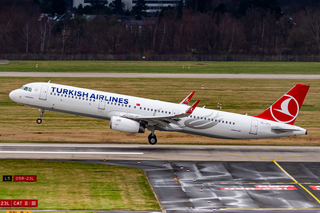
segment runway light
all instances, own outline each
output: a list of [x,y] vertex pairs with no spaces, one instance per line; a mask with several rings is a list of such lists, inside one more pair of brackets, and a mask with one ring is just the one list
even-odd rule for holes
[[183,169],[183,166],[181,166],[180,169]]
[[139,164],[140,164],[140,161],[136,162]]
[[187,169],[187,173],[188,172],[191,170]]
[[209,203],[211,203],[210,199],[208,202]]
[[166,163],[164,163],[163,166],[166,167]]
[[203,188],[200,188],[200,192],[203,192]]
[[213,211],[216,211],[216,208],[214,206]]
[[102,160],[105,161],[106,161],[106,159]]
[[194,177],[193,182],[196,182],[196,179]]

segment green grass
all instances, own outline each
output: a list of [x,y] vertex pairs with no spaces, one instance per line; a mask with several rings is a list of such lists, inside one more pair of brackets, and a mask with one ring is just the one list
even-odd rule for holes
[[[182,100],[192,91],[196,91],[193,99],[190,104],[197,99],[201,100],[199,106],[213,109],[217,109],[217,103],[222,103],[222,110],[236,113],[252,115],[260,114],[293,86],[298,83],[309,84],[311,87],[295,124],[308,130],[308,136],[280,139],[252,140],[225,140],[202,137],[195,138],[191,135],[169,132],[156,132],[159,144],[201,144],[264,145],[320,145],[320,80],[292,80],[252,79],[121,79],[121,85],[119,79],[109,78],[0,78],[0,142],[37,142],[92,143],[138,143],[147,144],[147,137],[149,131],[143,134],[131,134],[114,131],[109,129],[109,122],[107,121],[52,112],[45,112],[42,125],[38,125],[35,121],[39,114],[39,110],[20,105],[10,100],[8,96],[9,92],[29,82],[42,81],[46,82],[51,79],[52,82],[57,83],[94,89],[123,94],[178,103]],[[201,84],[205,84],[205,90],[200,90]]]
[[0,160],[0,167],[1,175],[37,175],[37,182],[0,182],[0,199],[38,199],[38,207],[33,209],[47,209],[70,210],[84,209],[85,210],[159,210],[160,208],[154,196],[143,171],[138,169],[126,167],[84,163],[52,161],[16,160]]
[[[210,62],[194,62],[178,61],[180,62],[170,61],[90,61],[19,61],[19,65],[16,61],[10,61],[10,65],[0,65],[0,72],[4,71],[35,72],[115,72],[124,73],[128,72],[133,73],[236,73],[234,74],[243,73],[252,73],[275,74],[320,74],[320,63],[314,62],[315,63],[305,62]],[[36,64],[38,64],[38,68],[36,68]],[[188,67],[190,64],[190,70]]]

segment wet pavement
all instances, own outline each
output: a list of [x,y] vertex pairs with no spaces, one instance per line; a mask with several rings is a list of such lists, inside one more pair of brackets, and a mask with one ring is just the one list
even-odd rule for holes
[[316,190],[318,185],[320,190],[320,163],[304,162],[305,163],[293,162],[282,162],[277,165],[273,162],[198,162],[175,161],[173,162],[157,161],[75,161],[81,162],[117,165],[138,168],[144,170],[156,195],[164,211],[169,212],[207,212],[218,211],[229,212],[255,210],[259,210],[259,212],[289,212],[293,210],[308,210],[308,212],[320,212],[320,191]]

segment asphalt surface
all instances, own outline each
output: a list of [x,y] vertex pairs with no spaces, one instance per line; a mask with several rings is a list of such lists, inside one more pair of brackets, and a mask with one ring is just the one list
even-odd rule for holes
[[309,74],[311,75],[299,74],[213,74],[191,73],[96,73],[74,72],[0,72],[0,77],[73,77],[71,78],[80,77],[93,77],[116,78],[181,78],[204,79],[320,79],[320,75],[315,75]]
[[[0,157],[14,159],[38,159],[55,160],[116,165],[139,168],[144,170],[155,193],[162,207],[163,211],[171,213],[178,212],[210,212],[214,211],[237,212],[257,211],[262,212],[287,212],[308,210],[308,212],[320,212],[320,187],[320,166],[319,155],[320,147],[288,147],[202,146],[117,145],[59,144],[0,144]],[[125,158],[134,158],[129,160]]]

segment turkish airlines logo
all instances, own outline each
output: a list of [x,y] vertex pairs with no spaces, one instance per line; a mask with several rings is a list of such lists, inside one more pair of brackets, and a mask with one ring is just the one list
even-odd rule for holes
[[293,97],[289,95],[285,95],[274,104],[270,107],[270,111],[272,116],[276,121],[284,123],[288,123],[295,120],[298,115],[299,111],[299,105],[296,99]]

